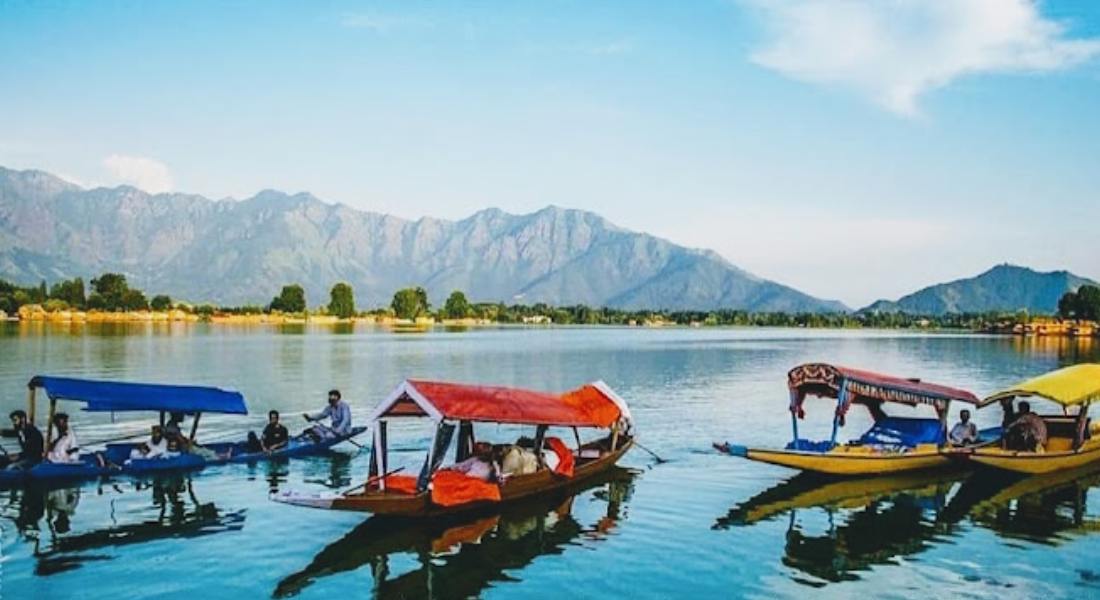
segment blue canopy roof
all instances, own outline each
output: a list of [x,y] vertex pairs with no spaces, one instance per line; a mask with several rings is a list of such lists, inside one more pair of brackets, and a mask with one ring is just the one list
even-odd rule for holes
[[111,412],[138,411],[158,411],[192,413],[207,412],[234,414],[248,414],[243,396],[238,392],[209,387],[151,384],[101,381],[49,376],[35,376],[28,384],[31,388],[42,387],[51,399],[84,402],[88,411]]

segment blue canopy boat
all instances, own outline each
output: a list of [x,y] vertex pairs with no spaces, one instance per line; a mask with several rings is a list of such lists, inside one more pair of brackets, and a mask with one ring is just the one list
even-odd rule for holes
[[[158,412],[163,426],[166,413],[180,413],[193,416],[189,439],[194,442],[202,413],[247,415],[247,408],[243,397],[239,392],[210,387],[99,381],[63,377],[35,376],[28,384],[28,419],[33,423],[35,419],[37,390],[42,389],[50,400],[49,415],[45,436],[47,447],[53,436],[53,419],[58,401],[71,401],[85,404],[84,410],[90,412]],[[208,465],[295,457],[318,453],[365,431],[366,427],[355,427],[348,435],[336,436],[316,442],[310,440],[292,439],[284,448],[270,453],[249,451],[246,442],[213,443],[202,446],[216,454],[217,458],[205,458],[196,453],[182,452],[173,456],[148,459],[130,459],[131,452],[142,442],[108,443],[101,452],[82,452],[78,461],[71,463],[57,463],[43,462],[27,470],[0,470],[0,484],[36,480],[59,480],[88,478],[118,473],[138,475],[200,468]]]

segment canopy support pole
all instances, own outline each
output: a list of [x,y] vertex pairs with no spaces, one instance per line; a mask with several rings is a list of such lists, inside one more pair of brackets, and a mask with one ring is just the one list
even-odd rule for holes
[[534,451],[536,456],[538,465],[541,468],[546,466],[542,450],[545,442],[545,436],[548,426],[544,425],[538,425],[536,430],[535,445]]
[[847,389],[847,379],[842,379],[838,393],[837,408],[834,415],[830,444],[835,446],[839,427],[839,423],[841,416],[841,411],[844,406],[847,399],[848,392]]
[[159,422],[161,429],[162,427],[162,430],[166,423],[166,416],[164,411],[163,410],[159,412]]
[[[382,420],[378,420],[374,429],[374,456],[375,460],[374,467],[379,475],[386,473],[385,469],[387,448],[385,439],[386,421]],[[385,491],[385,477],[380,477],[378,481],[379,491]]]
[[1087,416],[1089,405],[1089,403],[1085,403],[1081,407],[1077,417],[1076,432],[1074,440],[1074,448],[1075,450],[1079,448],[1083,445],[1088,429],[1088,422],[1089,420]]
[[579,430],[575,425],[572,429],[573,431],[578,450],[580,450],[580,449],[582,445],[581,440],[579,434]]
[[45,444],[48,450],[51,443],[53,430],[55,411],[56,413],[56,399],[50,398],[47,428],[47,435]]
[[615,451],[617,447],[619,434],[619,426],[617,421],[612,427],[612,433],[610,449],[611,453]]
[[798,449],[799,432],[798,429],[798,419],[797,414],[799,410],[800,403],[798,401],[798,391],[794,389],[790,389],[791,402],[790,407],[793,442],[795,449]]
[[28,416],[29,422],[33,425],[35,424],[36,408],[36,387],[30,386],[28,390]]
[[197,430],[202,413],[201,412],[197,412],[194,417],[191,429],[189,438],[192,445],[195,441]]

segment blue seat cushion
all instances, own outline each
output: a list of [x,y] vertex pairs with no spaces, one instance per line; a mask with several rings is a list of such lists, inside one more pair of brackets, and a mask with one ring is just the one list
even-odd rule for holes
[[938,419],[919,418],[885,417],[878,422],[858,440],[860,444],[911,447],[921,444],[942,444],[945,440],[945,434]]
[[834,448],[835,444],[827,440],[821,441],[815,441],[804,439],[799,439],[788,443],[785,447],[786,450],[790,450],[814,452],[828,452]]

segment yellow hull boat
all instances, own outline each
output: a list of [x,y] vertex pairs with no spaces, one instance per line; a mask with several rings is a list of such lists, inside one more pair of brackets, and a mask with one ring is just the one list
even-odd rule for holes
[[899,473],[947,466],[951,462],[950,453],[930,444],[924,448],[920,447],[904,452],[876,452],[870,449],[857,446],[840,446],[826,453],[789,450],[775,450],[747,448],[741,453],[732,447],[730,453],[753,460],[821,474],[845,476],[863,476]]
[[1094,462],[1100,461],[1100,440],[1089,440],[1079,448],[1060,451],[1033,452],[1009,450],[998,448],[977,448],[965,456],[972,462],[983,466],[1024,474],[1044,474],[1084,467]]

